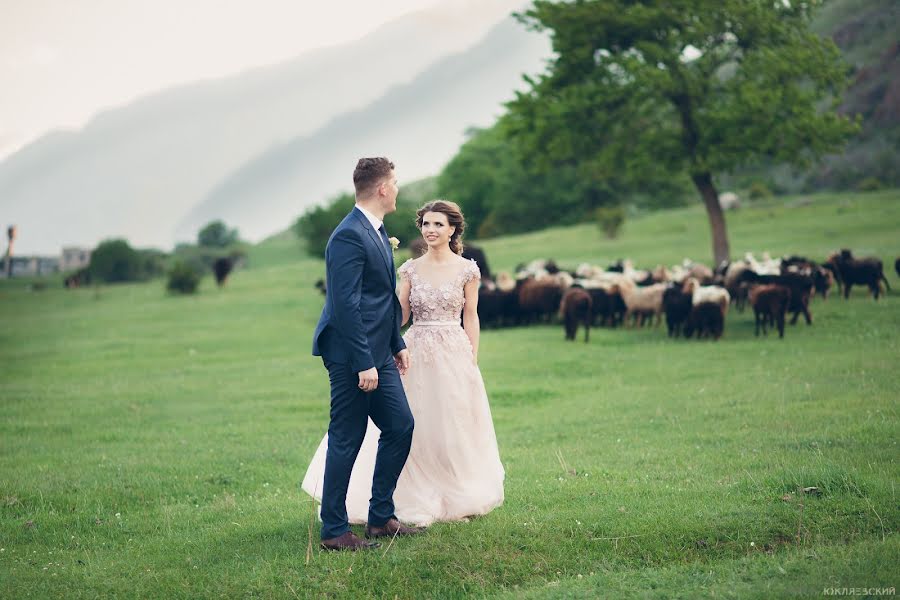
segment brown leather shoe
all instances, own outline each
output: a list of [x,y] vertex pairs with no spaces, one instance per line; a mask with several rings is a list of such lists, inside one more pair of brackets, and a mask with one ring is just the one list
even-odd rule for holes
[[379,543],[368,542],[358,537],[352,531],[348,531],[340,536],[320,541],[322,549],[339,551],[343,550],[350,551],[368,550],[380,547]]
[[403,525],[396,519],[392,518],[387,521],[384,526],[379,527],[366,525],[365,537],[370,539],[373,538],[402,536],[408,536],[420,534],[425,531],[425,527],[408,527]]

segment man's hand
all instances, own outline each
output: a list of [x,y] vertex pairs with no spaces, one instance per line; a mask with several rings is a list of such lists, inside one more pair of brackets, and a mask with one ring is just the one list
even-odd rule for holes
[[378,373],[377,368],[373,367],[369,369],[358,373],[359,379],[358,387],[365,392],[370,392],[374,390],[378,387]]
[[404,349],[394,355],[395,363],[400,374],[405,375],[408,370],[410,366],[411,362],[410,354],[408,349]]

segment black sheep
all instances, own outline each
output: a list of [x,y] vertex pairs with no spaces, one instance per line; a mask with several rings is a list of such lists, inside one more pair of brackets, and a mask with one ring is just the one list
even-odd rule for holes
[[833,267],[833,271],[839,283],[843,285],[844,299],[848,299],[852,285],[868,285],[876,301],[881,293],[880,282],[883,281],[887,290],[891,290],[889,284],[883,273],[883,265],[881,260],[875,257],[857,258],[853,257],[851,251],[843,248],[840,253],[832,254],[826,262]]
[[683,325],[690,315],[692,308],[692,295],[683,292],[681,285],[674,284],[670,284],[663,293],[663,309],[665,313],[668,333],[668,337],[678,337],[681,333]]
[[684,336],[689,339],[696,333],[698,339],[705,337],[711,337],[716,341],[722,336],[724,328],[724,319],[721,307],[718,303],[710,302],[703,302],[693,307],[684,328]]

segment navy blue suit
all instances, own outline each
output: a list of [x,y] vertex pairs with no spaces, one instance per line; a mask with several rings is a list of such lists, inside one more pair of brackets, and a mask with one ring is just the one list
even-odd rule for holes
[[[369,416],[381,431],[374,474],[368,521],[371,526],[381,526],[394,516],[393,492],[409,452],[414,424],[393,355],[406,347],[400,334],[401,307],[395,293],[396,276],[385,232],[376,231],[362,212],[354,208],[333,232],[326,247],[326,292],[325,305],[313,337],[313,355],[321,356],[329,375],[331,390],[331,406],[322,505],[322,539],[338,537],[349,529],[346,507],[346,495],[352,468],[364,438]],[[358,388],[358,373],[376,366],[379,376],[378,388],[368,394]]]

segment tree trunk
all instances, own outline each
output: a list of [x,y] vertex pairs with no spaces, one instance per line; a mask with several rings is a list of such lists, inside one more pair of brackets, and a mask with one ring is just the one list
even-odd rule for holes
[[693,175],[692,176],[694,183],[702,197],[708,214],[712,237],[712,245],[714,262],[713,269],[717,268],[724,261],[730,260],[730,251],[724,215],[719,200],[717,191],[713,183],[711,174],[707,172]]

